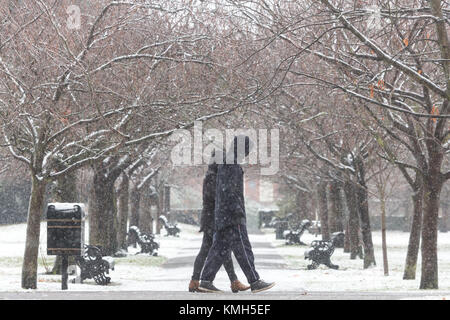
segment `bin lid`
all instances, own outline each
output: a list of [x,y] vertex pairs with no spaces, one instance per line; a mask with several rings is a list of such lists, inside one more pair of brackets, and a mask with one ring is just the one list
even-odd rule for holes
[[87,216],[84,203],[68,203],[54,202],[52,203],[48,203],[47,208],[50,206],[54,206],[55,208],[55,210],[69,210],[73,209],[75,205],[79,206],[82,210],[84,218],[85,217]]

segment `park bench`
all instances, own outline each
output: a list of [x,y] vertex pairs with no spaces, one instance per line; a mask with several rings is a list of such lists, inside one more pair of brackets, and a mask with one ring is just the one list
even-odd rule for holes
[[338,265],[334,265],[331,261],[331,257],[334,252],[335,246],[336,241],[338,241],[338,237],[334,237],[331,241],[315,240],[311,242],[311,247],[305,251],[305,259],[311,260],[313,262],[307,266],[308,270],[316,269],[321,263],[332,269],[338,269],[339,267]]
[[337,248],[344,248],[345,236],[344,232],[335,232],[331,234],[331,240],[334,244],[334,247]]
[[93,279],[97,284],[102,285],[106,285],[111,282],[111,278],[105,275],[109,274],[109,269],[114,270],[115,262],[111,257],[103,257],[102,255],[101,248],[96,246],[90,245],[85,245],[84,248],[85,248],[84,255],[75,257],[76,263],[80,269],[80,275],[72,281],[73,283],[82,282],[87,279]]
[[301,238],[304,233],[311,225],[311,221],[307,219],[303,219],[305,220],[302,220],[298,228],[299,229],[293,230],[294,229],[286,230],[284,233],[284,237],[286,240],[286,244],[289,245],[298,244],[302,245],[306,245],[305,243],[301,241]]
[[181,230],[175,225],[177,224],[170,224],[165,216],[161,215],[159,218],[159,219],[163,225],[166,231],[166,236],[174,236],[178,237]]
[[137,253],[147,253],[154,256],[157,256],[157,251],[159,248],[159,244],[154,240],[155,236],[152,234],[141,232],[137,226],[131,226],[128,233],[129,244],[131,240],[131,243],[135,242],[140,246],[141,250],[141,251]]
[[316,237],[321,234],[321,225],[320,220],[313,220],[312,223],[311,227],[308,228],[309,233],[314,235]]
[[176,219],[178,222],[187,224],[195,226],[199,226],[199,222],[195,220],[193,216],[188,213],[177,213],[176,218]]
[[288,221],[286,217],[285,218],[273,217],[268,226],[271,227],[275,228],[275,231],[276,239],[284,239],[284,233],[288,228]]

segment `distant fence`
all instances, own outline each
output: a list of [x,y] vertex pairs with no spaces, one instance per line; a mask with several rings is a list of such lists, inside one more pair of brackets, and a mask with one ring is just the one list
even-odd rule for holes
[[10,224],[23,223],[27,221],[27,212],[25,211],[19,212],[19,211],[4,209],[0,209],[0,224]]
[[193,225],[199,225],[200,223],[200,219],[201,209],[192,209],[190,210],[172,210],[171,209],[170,214],[175,221],[179,223],[183,223]]
[[29,199],[31,192],[30,183],[27,181],[8,181],[0,179],[0,224],[10,224],[21,223],[26,222],[27,218],[28,205]]
[[[386,219],[386,229],[389,230],[395,230],[409,232],[411,228],[411,221],[409,217],[393,216],[387,216]],[[370,221],[372,230],[381,230],[381,216],[371,216]],[[443,219],[439,218],[438,225],[439,230],[443,230],[443,225],[442,220]]]
[[[410,222],[408,218],[400,216],[387,216],[386,219],[386,229],[389,230],[410,231]],[[371,216],[370,221],[372,230],[381,230],[381,216]]]

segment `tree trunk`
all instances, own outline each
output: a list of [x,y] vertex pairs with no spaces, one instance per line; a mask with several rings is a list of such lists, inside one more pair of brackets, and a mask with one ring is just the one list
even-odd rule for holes
[[329,221],[330,226],[330,233],[337,232],[344,232],[343,219],[343,207],[341,193],[341,189],[340,182],[336,180],[330,183],[330,193],[331,213]]
[[[440,172],[445,153],[445,149],[442,144],[445,141],[440,141],[439,136],[445,137],[445,120],[443,119],[436,124],[436,131],[433,133],[433,125],[428,125],[425,138],[427,145],[427,151],[429,160],[425,170],[423,170],[424,176],[424,203],[421,253],[422,251],[422,269],[420,289],[438,289],[437,237],[438,217],[440,194],[443,184],[443,177]],[[448,60],[450,58],[449,43],[447,33],[446,24],[441,7],[443,1],[437,0],[430,0],[431,13],[438,18],[435,24],[436,32],[440,48],[442,58]],[[445,79],[448,83],[449,66],[446,60],[443,64]],[[443,114],[446,111],[449,101],[444,99]],[[424,164],[421,169],[425,169]]]
[[[424,177],[424,208],[423,217],[422,240],[421,254],[422,258],[422,271],[421,276],[420,289],[438,289],[438,274],[437,251],[437,231],[438,223],[439,197],[442,186],[439,175],[436,169],[433,167],[433,171]],[[430,167],[432,167],[432,163],[430,163]]]
[[372,239],[370,220],[368,202],[368,193],[365,178],[365,170],[363,160],[359,157],[357,157],[354,162],[355,162],[356,175],[358,184],[355,187],[358,206],[360,216],[362,237],[364,249],[364,269],[368,268],[376,264]]
[[368,268],[376,264],[372,239],[370,221],[368,205],[368,197],[367,190],[365,185],[357,187],[357,196],[361,222],[361,227],[362,237],[364,248],[364,269]]
[[129,201],[129,179],[127,175],[123,173],[121,182],[119,186],[118,193],[118,223],[117,238],[118,248],[126,251],[128,246],[126,241],[127,231],[127,225],[129,210],[128,211]]
[[159,218],[161,216],[162,212],[161,207],[162,209],[161,202],[161,198],[157,193],[155,203],[156,201],[156,234],[160,234],[161,232],[162,226],[161,222]]
[[[409,200],[405,202],[404,207],[405,211],[404,212],[404,224],[402,230],[405,232],[407,232],[411,230],[410,223],[412,223],[414,213],[413,215],[411,215],[410,208],[410,202]],[[414,212],[414,207],[413,209],[413,214]],[[415,192],[414,190],[413,192]]]
[[40,237],[40,224],[41,218],[44,208],[44,202],[46,186],[46,181],[39,181],[33,173],[32,180],[31,194],[29,202],[25,248],[22,269],[22,279],[21,286],[25,289],[37,289],[37,276],[38,256]]
[[326,240],[326,241],[330,240],[330,235],[328,221],[328,214],[327,193],[327,183],[325,182],[320,182],[318,185],[318,190],[317,188],[318,196],[318,202],[321,225],[322,240]]
[[417,180],[421,175],[417,173],[416,182],[419,182],[418,189],[413,191],[414,193],[412,197],[413,203],[413,215],[411,224],[411,228],[404,271],[403,280],[410,280],[415,279],[417,262],[420,243],[420,237],[422,225],[423,199],[423,188],[422,183]]
[[106,177],[101,170],[94,173],[94,177],[89,204],[89,245],[102,246],[102,253],[105,255],[112,255],[116,252],[118,247],[117,242],[117,210],[114,186],[114,181],[111,179]]
[[344,245],[343,252],[345,253],[349,253],[351,252],[350,245],[349,225],[349,224],[347,221],[346,225],[344,241]]
[[346,181],[344,185],[344,191],[348,209],[349,213],[349,230],[350,252],[350,259],[354,260],[358,256],[359,250],[359,242],[360,244],[359,233],[360,229],[359,216],[356,197],[355,192],[355,188],[352,182]]
[[448,233],[449,223],[449,218],[448,207],[449,207],[447,203],[442,203],[441,207],[442,209],[442,218],[440,222],[440,232],[446,233],[447,231]]
[[141,195],[136,185],[134,185],[130,194],[130,226],[139,226],[140,207]]
[[163,193],[163,210],[165,215],[167,216],[169,223],[173,223],[172,224],[176,222],[174,214],[171,214],[170,210],[171,210],[170,206],[171,202],[170,198],[171,192],[170,193],[171,187],[167,185],[165,185],[162,187]]
[[308,202],[309,194],[306,192],[299,190],[296,194],[296,204],[297,204],[296,208],[298,220],[300,222],[305,219],[310,219],[309,215],[307,214],[309,213],[308,206]]
[[317,204],[317,197],[313,196],[313,193],[310,193],[309,197],[310,205],[309,218],[312,222],[312,220],[316,220]]
[[148,194],[144,194],[142,198],[141,199],[141,207],[139,221],[139,228],[141,232],[150,233],[154,232],[153,231],[153,223],[151,211],[151,206],[152,202]]
[[382,243],[383,261],[384,275],[387,276],[389,275],[388,259],[387,254],[387,250],[386,229],[386,213],[385,196],[384,192],[382,189],[380,196],[381,221]]
[[[52,194],[56,202],[64,202],[75,203],[79,201],[79,194],[77,188],[77,175],[76,171],[72,171],[59,177],[55,182],[55,186],[54,186]],[[61,166],[58,168],[61,170],[65,169],[65,167]]]

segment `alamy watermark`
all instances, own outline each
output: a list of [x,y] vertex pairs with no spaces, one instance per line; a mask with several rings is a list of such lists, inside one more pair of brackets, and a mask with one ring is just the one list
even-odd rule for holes
[[66,12],[68,15],[68,17],[66,21],[66,25],[69,30],[78,29],[82,28],[81,27],[81,11],[79,6],[75,5],[71,5],[67,7]]
[[[171,158],[172,164],[176,166],[209,164],[212,160],[219,164],[230,163],[236,158],[239,163],[246,163],[254,165],[258,164],[261,168],[261,175],[273,175],[277,173],[279,169],[279,129],[226,129],[222,130],[216,129],[208,129],[203,133],[203,126],[201,121],[194,122],[193,137],[190,130],[182,129],[176,130],[168,139],[177,143],[171,151]],[[250,140],[250,151],[247,157],[244,150],[245,148],[243,139],[239,140],[236,148],[232,148],[234,145],[234,138],[241,136],[248,136]],[[268,139],[268,134],[270,130],[270,145]]]

